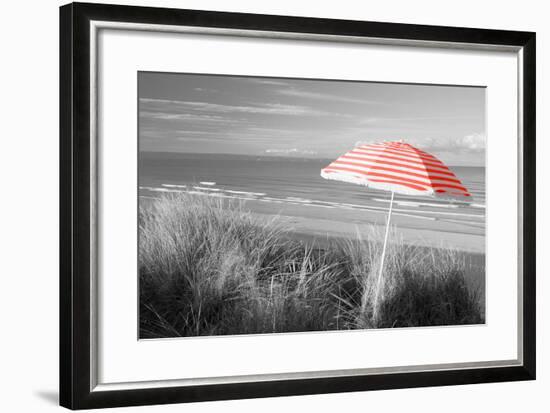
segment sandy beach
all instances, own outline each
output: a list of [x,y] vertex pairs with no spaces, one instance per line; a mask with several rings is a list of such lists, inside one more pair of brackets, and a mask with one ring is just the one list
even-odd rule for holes
[[[365,237],[373,224],[380,232],[384,232],[387,216],[387,211],[381,210],[376,212],[363,210],[338,210],[290,205],[279,209],[277,214],[283,222],[287,223],[290,230],[307,238],[313,239],[318,243],[322,244],[329,237],[348,238],[355,238],[363,233]],[[438,218],[426,219],[410,218],[392,214],[391,227],[395,241],[421,246],[441,248],[450,248],[468,252],[483,254],[485,250],[485,243],[484,228],[480,226],[473,227],[476,232],[471,231],[467,233],[463,231],[463,223],[446,222]],[[273,216],[272,207],[258,201],[247,201],[247,206],[252,211],[269,219]],[[430,224],[437,225],[437,228],[430,228]],[[389,242],[393,242],[390,237]]]

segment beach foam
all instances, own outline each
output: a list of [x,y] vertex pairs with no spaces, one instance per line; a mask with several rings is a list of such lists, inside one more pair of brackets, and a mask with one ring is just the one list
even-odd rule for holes
[[223,191],[231,194],[244,195],[261,196],[265,196],[266,194],[267,193],[251,192],[244,191],[228,190]]
[[213,192],[221,191],[220,189],[216,188],[209,188],[197,186],[193,186],[193,189],[197,190],[210,191],[215,191]]
[[287,197],[284,199],[286,199],[291,202],[302,203],[306,204],[310,204],[315,201],[307,199],[296,197]]
[[[425,202],[405,201],[395,201],[394,199],[394,204],[404,206],[417,207],[424,206],[428,207],[447,208],[459,208],[461,205],[454,204],[448,203],[450,204],[436,203]],[[373,198],[373,201],[389,203],[392,200]]]
[[170,184],[163,184],[160,186],[171,188],[187,188],[187,186],[186,185]]

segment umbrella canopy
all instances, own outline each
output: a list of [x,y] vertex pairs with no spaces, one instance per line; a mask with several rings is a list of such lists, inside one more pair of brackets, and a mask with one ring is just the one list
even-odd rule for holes
[[402,141],[393,141],[364,145],[357,147],[341,156],[321,170],[321,176],[326,179],[342,181],[362,185],[376,189],[384,190],[407,195],[425,196],[470,202],[471,195],[462,183],[450,169],[434,156]]
[[450,169],[434,156],[402,141],[384,142],[359,146],[341,156],[321,170],[321,176],[326,179],[340,181],[357,184],[381,190],[391,191],[391,199],[386,223],[386,227],[375,292],[373,318],[377,319],[379,294],[380,291],[394,197],[395,193],[408,195],[423,196],[465,201],[470,201],[472,197],[462,183]]

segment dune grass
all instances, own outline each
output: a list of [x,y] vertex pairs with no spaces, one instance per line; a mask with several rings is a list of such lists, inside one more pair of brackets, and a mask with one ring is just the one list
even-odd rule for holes
[[292,238],[292,234],[275,219],[262,219],[248,212],[243,203],[205,196],[182,194],[164,196],[140,207],[139,220],[140,338],[314,331],[346,329],[471,324],[484,322],[476,292],[469,291],[464,275],[464,256],[453,250],[409,246],[399,242],[391,243],[387,252],[377,308],[373,308],[381,245],[380,236],[374,229],[351,240],[336,240],[322,250]]

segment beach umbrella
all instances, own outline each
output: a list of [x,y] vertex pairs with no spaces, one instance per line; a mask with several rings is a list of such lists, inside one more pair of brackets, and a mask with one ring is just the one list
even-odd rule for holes
[[433,155],[428,153],[400,140],[361,145],[344,154],[321,170],[321,176],[326,179],[361,185],[375,189],[391,192],[390,204],[386,222],[386,226],[377,282],[374,307],[376,311],[387,243],[393,203],[395,193],[399,194],[469,202],[471,195],[463,184],[447,166]]

